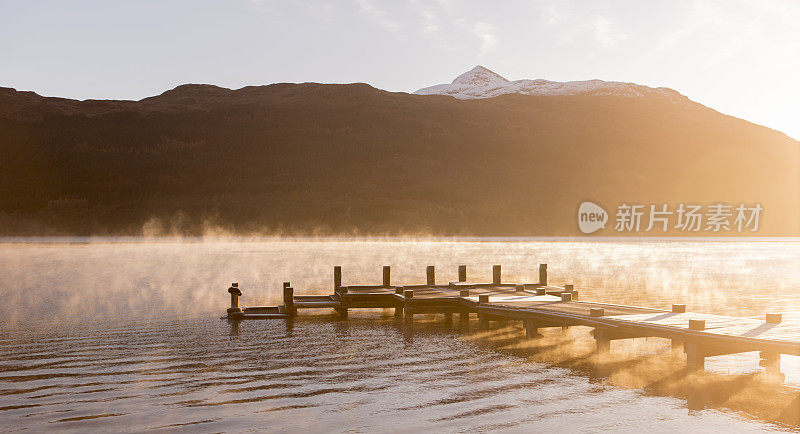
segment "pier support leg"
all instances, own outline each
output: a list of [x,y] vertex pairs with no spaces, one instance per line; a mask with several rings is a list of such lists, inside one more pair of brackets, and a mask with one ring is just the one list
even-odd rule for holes
[[403,312],[404,310],[403,305],[399,304],[397,304],[394,309],[394,316],[397,317],[401,317],[403,316]]
[[488,330],[489,328],[489,322],[488,317],[484,314],[480,314],[479,312],[478,316],[479,324],[479,329],[482,330]]
[[444,316],[444,320],[445,324],[449,325],[452,324],[452,313],[445,313]]
[[467,312],[461,312],[459,315],[459,323],[462,324],[468,324],[469,320],[469,313]]
[[538,332],[538,328],[534,320],[523,320],[523,324],[526,332],[526,338],[532,338],[539,337],[542,335]]
[[410,309],[406,308],[405,310],[404,308],[404,320],[406,324],[412,324],[413,322],[413,318],[414,314],[413,313]]
[[346,308],[335,308],[338,314],[341,319],[347,319],[348,317],[348,309]]
[[675,339],[671,339],[671,347],[673,351],[682,350],[684,347],[684,342],[680,340]]
[[761,362],[760,360],[760,365],[766,368],[766,373],[770,375],[780,375],[780,354],[774,352],[762,351],[760,353]]
[[687,360],[687,368],[690,372],[703,371],[705,368],[705,355],[702,349],[698,344],[690,342],[686,342],[684,346]]
[[599,329],[594,329],[594,338],[596,342],[597,352],[601,354],[609,353],[610,349],[610,343],[611,341],[607,335],[604,331]]

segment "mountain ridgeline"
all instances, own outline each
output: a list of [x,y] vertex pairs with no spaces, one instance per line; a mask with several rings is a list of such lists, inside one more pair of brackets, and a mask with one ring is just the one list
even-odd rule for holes
[[[669,91],[613,94],[590,87],[586,92],[521,94],[507,93],[488,98],[460,99],[445,95],[392,93],[363,84],[332,85],[305,83],[245,87],[236,91],[209,85],[185,85],[140,101],[80,101],[42,97],[33,93],[0,88],[0,226],[2,234],[141,234],[143,229],[195,235],[216,226],[235,233],[505,235],[578,235],[577,208],[587,199],[601,205],[611,214],[607,227],[594,235],[615,235],[614,216],[618,204],[666,204],[760,203],[764,209],[758,233],[685,233],[671,228],[669,235],[727,235],[800,236],[800,143],[776,131],[721,114]],[[640,229],[622,235],[665,235],[660,231],[645,232],[647,214]]]

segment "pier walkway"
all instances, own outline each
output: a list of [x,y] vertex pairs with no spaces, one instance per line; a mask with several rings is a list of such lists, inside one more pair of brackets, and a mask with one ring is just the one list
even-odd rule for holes
[[783,322],[780,314],[766,314],[763,320],[688,312],[685,305],[676,304],[669,310],[582,301],[572,285],[562,287],[547,285],[547,264],[540,264],[538,281],[534,283],[511,283],[502,281],[500,265],[493,266],[493,278],[491,283],[468,282],[465,266],[459,266],[458,281],[436,284],[434,266],[427,266],[425,284],[392,286],[390,266],[383,266],[383,281],[381,285],[342,285],[341,266],[334,267],[333,293],[329,295],[296,296],[289,282],[284,283],[284,305],[278,306],[238,307],[238,297],[242,294],[235,283],[230,287],[231,307],[224,318],[230,321],[295,317],[299,309],[333,308],[341,318],[347,318],[349,309],[366,308],[393,308],[395,316],[402,317],[406,323],[412,323],[416,314],[443,314],[446,322],[451,322],[454,313],[459,315],[459,324],[468,326],[472,314],[477,315],[479,329],[487,329],[491,321],[522,321],[528,338],[538,338],[540,328],[580,326],[590,327],[599,353],[608,352],[612,340],[652,337],[671,339],[674,349],[684,349],[689,370],[703,370],[706,357],[752,351],[760,351],[761,363],[771,373],[780,374],[780,354],[800,356],[800,323]]

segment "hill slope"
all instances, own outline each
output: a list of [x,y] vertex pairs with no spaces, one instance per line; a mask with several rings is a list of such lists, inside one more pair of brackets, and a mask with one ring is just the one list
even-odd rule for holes
[[179,232],[197,233],[210,223],[238,232],[283,230],[294,233],[409,233],[500,235],[575,235],[578,203],[589,199],[605,206],[612,215],[610,224],[599,235],[613,235],[613,209],[620,203],[761,203],[765,210],[758,235],[798,236],[800,192],[800,144],[778,132],[724,115],[700,105],[659,92],[634,98],[617,95],[503,95],[492,98],[459,100],[448,96],[389,93],[364,84],[330,85],[307,83],[226,89],[208,85],[184,85],[142,101],[79,101],[41,97],[32,93],[0,88],[0,221],[4,234],[61,233],[138,233],[157,218]]

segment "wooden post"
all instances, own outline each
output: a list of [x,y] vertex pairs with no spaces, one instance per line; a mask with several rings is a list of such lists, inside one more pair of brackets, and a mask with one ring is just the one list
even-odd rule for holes
[[383,287],[389,287],[390,285],[390,266],[383,266]]
[[542,287],[537,287],[536,289],[536,293],[539,297],[540,296],[546,295],[546,288]]
[[771,313],[767,313],[765,317],[765,319],[766,323],[775,324],[781,323],[782,321],[782,314]]
[[469,312],[467,312],[461,311],[459,315],[459,324],[463,325],[467,325],[469,321]]
[[538,328],[536,324],[535,320],[529,319],[527,320],[523,320],[524,327],[526,332],[526,338],[532,338],[541,336],[538,331]]
[[705,360],[705,356],[703,352],[701,347],[696,343],[690,342],[685,342],[684,347],[687,359],[687,369],[690,371],[697,371],[704,370],[705,366],[704,364]]
[[521,284],[517,284],[515,288],[516,292],[524,292],[525,288],[525,285]]
[[334,266],[334,290],[335,292],[339,292],[341,286],[342,278],[341,270],[341,266]]
[[596,342],[597,352],[602,354],[606,353],[610,351],[610,341],[611,341],[604,330],[595,327],[594,332],[594,338]]
[[493,265],[493,279],[492,283],[495,285],[500,285],[501,283],[501,265]]
[[489,295],[485,294],[482,294],[478,296],[479,302],[481,304],[488,304],[489,302]]
[[688,325],[689,330],[698,331],[704,331],[705,329],[705,321],[703,320],[691,319],[689,321],[689,327]]
[[458,281],[461,282],[465,282],[467,281],[466,272],[466,265],[459,265],[458,270]]
[[470,295],[470,290],[468,289],[461,289],[459,293],[460,295],[460,297],[469,297]]
[[540,264],[539,267],[539,284],[542,285],[546,286],[547,284],[547,264]]
[[602,308],[590,308],[590,317],[600,317],[604,316],[604,309]]
[[671,309],[672,313],[685,313],[686,311],[686,305],[684,304],[673,304]]
[[414,294],[414,290],[404,290],[404,296],[406,299],[410,299],[413,298]]
[[452,324],[452,313],[448,313],[450,312],[444,314],[444,318],[445,324]]
[[486,314],[479,313],[478,315],[479,325],[479,329],[482,330],[487,330],[489,327],[489,323],[488,318]]
[[296,312],[294,308],[293,297],[293,288],[289,287],[285,287],[283,290],[284,306],[285,313],[290,317],[296,316]]
[[572,300],[572,293],[570,292],[562,292],[561,295],[561,301],[564,302],[568,302]]
[[772,375],[780,375],[780,354],[776,352],[764,351],[760,351],[760,365],[766,368],[766,373]]
[[[403,314],[403,304],[400,302],[396,302],[395,305],[394,316],[397,317],[401,317]],[[399,287],[395,287],[395,294],[403,295],[404,291],[404,287],[402,286],[397,286]]]
[[[409,324],[413,323],[413,311],[406,306],[404,310],[404,319],[405,323]],[[413,291],[409,290],[405,292],[411,291],[413,294]]]
[[431,265],[432,266],[427,266],[426,270],[427,284],[429,286],[434,286],[435,284],[435,267]]

